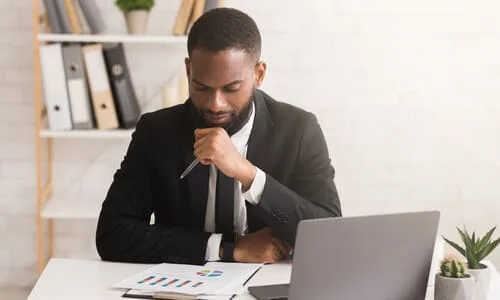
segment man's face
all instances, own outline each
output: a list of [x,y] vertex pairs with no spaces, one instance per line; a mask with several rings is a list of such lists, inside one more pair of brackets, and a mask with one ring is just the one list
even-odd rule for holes
[[193,103],[207,127],[215,127],[234,128],[245,123],[251,110],[251,98],[254,91],[261,83],[264,76],[266,66],[263,62],[257,63],[243,50],[232,49],[216,52],[196,49],[191,52],[190,58],[186,58],[186,69],[189,80],[189,93]]

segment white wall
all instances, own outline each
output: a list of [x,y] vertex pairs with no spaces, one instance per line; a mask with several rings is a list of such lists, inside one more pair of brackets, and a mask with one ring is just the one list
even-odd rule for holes
[[[499,223],[500,200],[500,100],[500,2],[490,0],[469,1],[461,0],[332,0],[310,1],[226,0],[227,5],[244,9],[255,18],[263,33],[264,58],[270,68],[263,88],[276,98],[300,106],[317,114],[326,136],[337,175],[336,179],[345,215],[365,214],[426,209],[442,210],[441,232],[456,239],[455,226],[467,225],[482,232]],[[31,1],[0,0],[0,238],[0,286],[30,287],[36,278],[34,133],[31,17]],[[127,141],[56,141],[55,188],[103,194],[126,148]],[[184,48],[135,46],[127,48],[138,93],[143,99],[153,99],[161,83],[181,68]],[[56,256],[95,258],[94,221],[78,222],[65,221],[56,223]],[[158,0],[150,21],[150,33],[161,33],[170,30],[179,0]],[[124,31],[123,19],[111,0],[99,1],[111,30]],[[491,258],[500,267],[500,249]]]

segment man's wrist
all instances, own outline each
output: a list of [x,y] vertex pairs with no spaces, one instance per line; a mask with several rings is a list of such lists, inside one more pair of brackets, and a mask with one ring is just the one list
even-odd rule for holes
[[240,169],[240,173],[236,178],[242,185],[242,189],[245,191],[249,189],[251,186],[255,178],[257,171],[256,167],[249,161],[245,159],[243,165]]

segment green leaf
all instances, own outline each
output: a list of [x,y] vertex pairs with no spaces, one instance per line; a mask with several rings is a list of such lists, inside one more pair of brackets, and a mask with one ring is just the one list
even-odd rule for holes
[[474,254],[470,248],[466,248],[467,259],[468,267],[471,269],[477,269],[479,266],[478,261],[475,254]]
[[487,245],[483,251],[482,250],[480,254],[478,254],[478,260],[479,262],[488,256],[500,243],[500,238]]
[[464,248],[454,242],[450,240],[449,240],[443,236],[443,239],[450,245],[465,257],[466,257],[466,252]]
[[474,246],[470,238],[470,236],[464,227],[464,231],[461,231],[459,228],[458,230],[463,242],[464,242],[466,251],[469,250],[469,252],[474,253]]
[[486,233],[486,235],[479,241],[478,246],[478,248],[481,249],[486,246],[486,245],[490,240],[492,235],[496,228],[496,226]]

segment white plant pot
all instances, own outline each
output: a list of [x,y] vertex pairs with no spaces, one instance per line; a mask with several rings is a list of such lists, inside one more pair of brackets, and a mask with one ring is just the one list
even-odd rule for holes
[[489,295],[491,276],[491,268],[485,265],[481,264],[485,268],[479,269],[468,269],[467,272],[473,276],[475,284],[475,295],[474,300],[487,300]]
[[146,32],[147,25],[149,16],[149,11],[145,10],[133,10],[124,13],[125,18],[127,27],[127,30],[129,34],[142,34]]
[[472,276],[464,278],[454,278],[442,277],[439,273],[435,275],[434,298],[436,300],[474,300],[474,279]]

